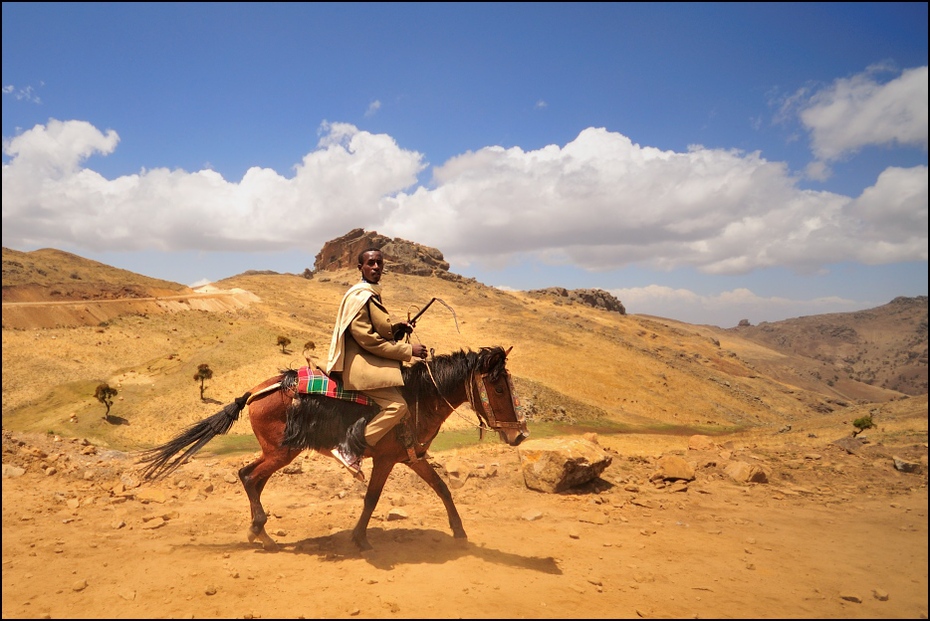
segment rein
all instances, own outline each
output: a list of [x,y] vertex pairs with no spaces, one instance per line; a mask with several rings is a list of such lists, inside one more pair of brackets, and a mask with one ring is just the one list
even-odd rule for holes
[[[441,392],[437,383],[433,375],[428,362],[426,362],[426,367],[431,380],[439,395],[450,409],[455,414],[470,424],[478,428],[482,435],[484,431],[491,431],[494,429],[485,425],[477,408],[474,408],[475,402],[472,386],[476,372],[472,371],[466,386],[466,393],[470,404],[475,411],[478,418],[478,423],[476,424],[468,418],[457,412],[457,409],[451,405]],[[483,406],[487,405],[487,409],[490,410],[487,400],[486,392],[484,392],[484,399],[482,403]],[[482,379],[486,375],[482,373]]]

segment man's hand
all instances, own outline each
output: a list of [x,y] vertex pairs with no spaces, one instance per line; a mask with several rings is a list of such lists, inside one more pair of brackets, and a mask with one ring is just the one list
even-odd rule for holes
[[395,342],[400,341],[407,335],[413,333],[413,326],[409,323],[397,323],[392,326],[392,333]]
[[421,343],[417,343],[412,345],[413,351],[413,357],[424,359],[427,357],[428,351],[426,346]]

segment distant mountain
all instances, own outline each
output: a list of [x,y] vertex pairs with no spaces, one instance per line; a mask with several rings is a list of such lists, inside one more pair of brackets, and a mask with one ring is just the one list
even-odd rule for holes
[[763,322],[756,326],[744,325],[729,329],[732,333],[779,351],[809,358],[819,363],[819,368],[811,372],[821,375],[817,378],[832,385],[844,378],[912,395],[919,395],[928,393],[928,296],[912,297],[898,297],[885,305],[863,311],[807,316],[775,322]]
[[184,285],[144,276],[130,271],[117,268],[70,253],[55,249],[41,249],[29,252],[22,252],[3,247],[2,252],[2,280],[3,302],[23,302],[59,300],[96,300],[149,297],[164,295],[192,293],[191,289]]
[[[22,252],[3,247],[2,252],[2,293],[3,311],[2,324],[4,329],[24,329],[89,326],[95,326],[120,316],[167,312],[173,305],[191,303],[177,299],[195,296],[196,292],[184,285],[145,276],[55,249],[41,249],[29,252]],[[207,302],[196,300],[201,307]],[[234,300],[236,307],[243,302]]]

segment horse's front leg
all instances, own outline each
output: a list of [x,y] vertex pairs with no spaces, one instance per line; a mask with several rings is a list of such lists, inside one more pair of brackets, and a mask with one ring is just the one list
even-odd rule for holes
[[376,457],[373,462],[373,468],[364,499],[363,511],[352,533],[352,540],[361,552],[373,549],[367,538],[367,529],[370,519],[379,500],[387,479],[396,462],[390,460],[380,459]]
[[437,494],[442,500],[447,512],[450,526],[455,539],[467,539],[467,535],[463,527],[462,521],[456,508],[450,491],[447,485],[425,459],[419,459],[413,462],[406,462],[406,464],[424,480]]

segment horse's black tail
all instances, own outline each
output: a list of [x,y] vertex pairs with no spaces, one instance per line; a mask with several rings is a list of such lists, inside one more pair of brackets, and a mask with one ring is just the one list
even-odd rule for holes
[[[247,392],[217,413],[191,426],[175,438],[163,445],[146,450],[141,453],[139,464],[148,464],[141,472],[141,476],[146,479],[155,479],[163,477],[174,471],[216,436],[226,434],[239,417],[252,393]],[[182,451],[181,455],[172,459],[175,455]]]

